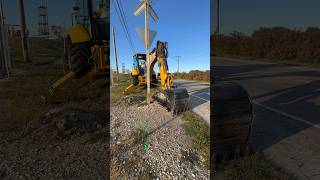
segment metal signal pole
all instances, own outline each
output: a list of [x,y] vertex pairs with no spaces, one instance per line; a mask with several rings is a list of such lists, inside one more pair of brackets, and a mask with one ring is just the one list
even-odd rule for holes
[[28,62],[30,61],[29,56],[27,37],[27,35],[25,31],[26,27],[25,18],[24,8],[24,4],[23,0],[18,0],[18,5],[20,17],[20,32],[22,43],[23,55],[24,61]]
[[[137,8],[135,9],[134,14],[136,16],[138,16],[144,9],[145,13],[145,27],[143,39],[146,50],[147,71],[147,79],[146,77],[147,83],[147,102],[149,105],[151,101],[150,84],[150,79],[151,81],[150,74],[150,58],[149,43],[151,43],[150,40],[152,40],[156,33],[156,32],[151,31],[151,33],[152,37],[150,38],[149,22],[149,14],[155,22],[156,21],[159,19],[159,18],[155,12],[150,5],[150,4],[149,0],[143,0]],[[141,35],[142,37],[142,32]]]
[[147,69],[147,103],[149,104],[151,103],[150,90],[150,64],[149,47],[149,29],[148,24],[149,18],[148,10],[149,4],[149,0],[145,0],[145,37],[146,49],[146,53]]

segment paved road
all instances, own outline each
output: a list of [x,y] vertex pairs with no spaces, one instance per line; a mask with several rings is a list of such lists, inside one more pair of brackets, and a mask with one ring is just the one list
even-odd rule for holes
[[189,106],[192,111],[197,114],[204,119],[207,124],[210,125],[210,84],[208,83],[192,81],[182,80],[174,80],[175,85],[179,87],[186,87],[190,96],[190,101]]
[[320,69],[292,66],[241,60],[226,58],[214,58],[215,68],[214,76],[218,80],[225,80],[238,82],[246,88],[253,99],[255,115],[255,122],[252,137],[252,144],[254,148],[264,153],[265,157],[278,166],[295,175],[300,179],[309,179],[316,180],[320,179]]

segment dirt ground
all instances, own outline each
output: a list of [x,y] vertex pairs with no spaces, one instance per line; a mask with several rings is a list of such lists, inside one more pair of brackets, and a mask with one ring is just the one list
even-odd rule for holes
[[16,41],[11,41],[11,56],[13,60],[13,70],[10,79],[0,79],[0,179],[68,179],[72,178],[79,179],[107,179],[107,162],[108,144],[107,135],[108,131],[106,127],[107,123],[107,88],[105,85],[105,80],[93,82],[73,96],[69,102],[56,104],[42,104],[40,96],[48,92],[49,85],[62,75],[61,56],[62,58],[62,42],[51,40],[32,39],[31,44],[33,48],[31,55],[32,62],[26,63],[21,61],[21,49]]
[[204,165],[204,159],[193,148],[191,139],[186,135],[182,126],[183,122],[180,116],[172,117],[168,111],[155,101],[149,106],[145,105],[144,101],[144,97],[138,96],[127,96],[111,104],[110,140],[111,156],[111,179],[125,179],[129,177],[132,179],[209,179],[209,170]]

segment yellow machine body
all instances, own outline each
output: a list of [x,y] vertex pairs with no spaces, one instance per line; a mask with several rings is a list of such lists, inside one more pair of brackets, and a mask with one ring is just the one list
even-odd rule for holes
[[86,28],[81,24],[77,24],[73,26],[68,30],[68,34],[70,38],[72,43],[77,43],[90,41],[91,39],[90,34]]
[[133,68],[131,73],[132,73],[133,76],[135,76],[139,75],[139,71],[137,69]]
[[150,70],[152,73],[150,74],[155,74],[154,70],[154,66],[157,61],[159,65],[159,66],[161,85],[162,89],[168,89],[172,87],[172,75],[167,72],[166,59],[165,57],[158,56],[156,52],[155,52],[150,55]]

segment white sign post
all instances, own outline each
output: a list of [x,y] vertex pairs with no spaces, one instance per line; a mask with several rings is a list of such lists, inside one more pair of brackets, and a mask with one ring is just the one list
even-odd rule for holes
[[[140,15],[143,10],[145,11],[145,25],[144,38],[141,39],[144,39],[144,44],[146,48],[146,52],[147,70],[147,102],[149,105],[151,100],[150,93],[150,56],[149,47],[151,43],[148,38],[153,39],[156,33],[153,31],[151,31],[153,35],[154,36],[150,38],[149,33],[148,20],[149,22],[149,15],[151,16],[154,21],[156,21],[159,19],[157,15],[150,5],[150,4],[149,0],[140,0],[141,2],[139,6],[135,9],[134,14],[136,16]],[[139,34],[139,30],[137,30],[138,32]]]

